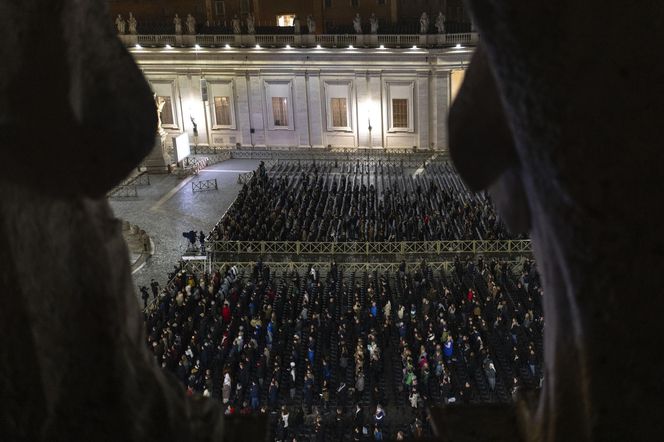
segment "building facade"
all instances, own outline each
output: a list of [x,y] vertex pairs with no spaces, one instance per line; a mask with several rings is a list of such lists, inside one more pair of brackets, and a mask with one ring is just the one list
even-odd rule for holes
[[276,148],[320,148],[329,147],[386,149],[397,148],[411,148],[445,150],[447,146],[446,120],[450,105],[472,51],[468,48],[409,49],[289,48],[200,48],[132,48],[132,53],[157,96],[164,102],[161,115],[162,126],[173,136],[188,132],[193,146]]

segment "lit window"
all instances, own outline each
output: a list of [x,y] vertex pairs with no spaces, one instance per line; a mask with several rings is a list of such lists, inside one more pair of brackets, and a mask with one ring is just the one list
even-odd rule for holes
[[172,106],[171,97],[169,96],[159,96],[158,101],[164,100],[164,104],[161,113],[161,121],[162,125],[174,125],[174,119]]
[[392,99],[392,126],[395,128],[408,128],[408,100],[399,98],[400,99]]
[[277,26],[282,27],[288,27],[293,26],[293,23],[295,16],[294,14],[283,14],[277,16]]
[[287,97],[272,97],[272,108],[274,124],[275,127],[288,127],[289,124],[288,119],[288,114]]
[[332,123],[333,127],[347,127],[347,98],[331,98],[330,104],[332,116]]
[[214,100],[215,118],[217,126],[231,126],[231,122],[230,97],[222,96],[224,97],[215,97]]

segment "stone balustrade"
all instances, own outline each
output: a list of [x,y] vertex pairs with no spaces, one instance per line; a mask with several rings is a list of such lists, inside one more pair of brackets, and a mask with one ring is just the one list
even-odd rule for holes
[[134,47],[138,45],[145,47],[196,47],[256,47],[274,47],[281,48],[289,46],[293,47],[330,48],[366,47],[387,48],[444,47],[460,45],[467,46],[475,46],[479,41],[478,33],[469,33],[431,34],[287,34],[208,34],[186,35],[167,34],[137,35],[123,34],[118,36],[127,47]]

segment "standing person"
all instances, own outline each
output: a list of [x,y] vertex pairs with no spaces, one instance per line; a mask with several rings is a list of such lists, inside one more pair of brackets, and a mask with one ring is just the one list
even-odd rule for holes
[[334,427],[335,433],[337,440],[342,441],[346,432],[345,424],[344,420],[343,411],[341,407],[337,407],[335,416],[334,417]]
[[144,286],[143,285],[140,289],[142,298],[144,303],[144,310],[147,309],[147,305],[149,297],[149,295],[146,287]]
[[276,378],[273,378],[270,383],[268,395],[269,399],[269,406],[270,408],[274,408],[277,404],[278,398],[278,384]]
[[288,380],[289,378],[289,392],[291,400],[294,399],[296,392],[296,373],[295,362],[291,362],[290,365],[290,370]]
[[151,283],[150,284],[154,300],[155,299],[156,299],[158,294],[159,288],[159,283],[153,279],[151,279]]
[[357,377],[355,385],[355,389],[356,395],[355,400],[358,401],[360,400],[363,394],[365,383],[364,373],[360,370],[357,375]]
[[364,413],[362,408],[358,402],[356,406],[353,417],[353,425],[355,429],[360,428],[360,429],[363,427],[364,423]]
[[280,420],[281,434],[281,440],[283,441],[287,440],[288,436],[289,428],[289,413],[285,405],[282,408]]
[[374,420],[374,425],[377,427],[381,427],[385,425],[385,421],[386,415],[380,404],[379,403],[376,407],[376,412],[375,412],[373,420]]
[[231,393],[231,389],[232,383],[230,375],[227,371],[224,376],[224,378],[222,390],[222,400],[223,404],[227,404],[229,402]]
[[383,439],[383,434],[381,429],[377,424],[374,428],[374,433],[373,431],[374,436],[374,440],[378,441],[382,441]]
[[490,358],[487,356],[483,363],[484,372],[490,387],[491,391],[495,391],[496,381],[496,370],[494,365]]
[[260,397],[259,388],[255,381],[252,381],[252,384],[250,389],[250,393],[251,407],[254,412],[259,409],[260,401]]

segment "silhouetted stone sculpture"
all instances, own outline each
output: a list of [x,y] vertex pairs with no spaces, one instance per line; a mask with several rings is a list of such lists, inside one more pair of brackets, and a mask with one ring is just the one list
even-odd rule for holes
[[370,26],[371,32],[372,34],[376,34],[378,30],[379,25],[377,17],[376,18],[375,13],[372,13],[370,17]]
[[361,18],[358,12],[355,16],[353,19],[353,25],[354,29],[357,34],[362,34],[363,31],[362,30]]
[[241,26],[240,19],[239,19],[236,14],[232,20],[232,24],[233,32],[235,34],[240,34],[241,32]]
[[311,34],[315,34],[316,32],[316,23],[312,15],[311,14],[307,16],[307,21],[308,33]]
[[187,17],[186,21],[187,31],[189,35],[195,35],[196,33],[196,21],[194,17],[190,14],[188,14]]
[[[128,174],[153,145],[157,118],[150,88],[120,41],[107,13],[107,1],[97,0],[83,2],[27,0],[3,3],[0,26],[2,68],[0,72],[0,150],[4,156],[29,151],[31,160],[23,165],[5,161],[0,176],[0,283],[3,292],[0,316],[0,436],[3,441],[116,440],[220,440],[222,425],[221,413],[213,402],[186,395],[182,386],[157,367],[145,344],[142,318],[133,286],[120,221],[114,218],[104,194]],[[49,80],[59,87],[26,89],[25,84],[43,84],[46,66]],[[41,109],[41,117],[36,120],[35,109]]]
[[[653,440],[664,432],[661,365],[664,331],[660,276],[664,268],[664,236],[661,224],[663,212],[661,184],[664,95],[664,66],[659,55],[664,11],[653,1],[632,10],[616,3],[593,1],[566,4],[566,8],[553,10],[544,4],[471,0],[473,15],[485,47],[477,50],[450,115],[450,148],[458,170],[474,190],[488,188],[509,226],[530,232],[545,290],[544,383],[538,404],[532,408],[521,403],[519,416],[526,440],[563,441]],[[557,29],[554,34],[541,29]]]
[[126,23],[124,19],[122,18],[121,14],[118,14],[115,21],[116,27],[118,34],[122,35],[125,34],[126,30]]
[[134,35],[138,34],[137,33],[137,21],[132,12],[129,12],[129,17],[127,21],[129,32],[129,34]]
[[181,35],[182,33],[182,21],[178,14],[176,13],[173,20],[174,27],[174,31],[176,35]]

